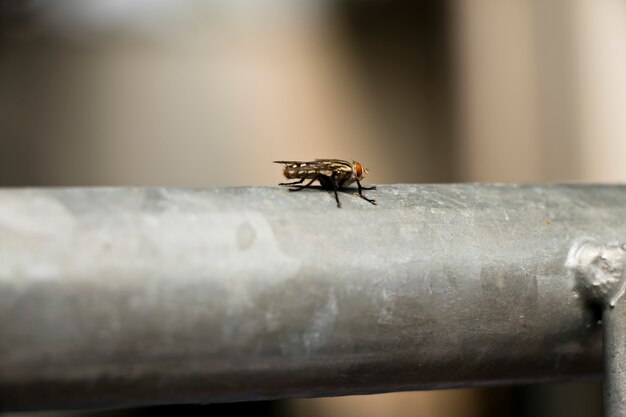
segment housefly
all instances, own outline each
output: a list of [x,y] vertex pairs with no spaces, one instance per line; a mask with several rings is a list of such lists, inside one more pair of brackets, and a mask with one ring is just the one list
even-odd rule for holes
[[[317,160],[307,162],[299,161],[274,161],[274,163],[284,164],[284,169],[283,174],[288,179],[295,179],[298,181],[282,183],[278,185],[292,187],[288,191],[299,191],[309,187],[313,182],[318,181],[323,189],[334,191],[334,195],[337,203],[337,207],[342,207],[338,197],[338,191],[356,182],[358,189],[358,196],[376,206],[376,200],[367,198],[362,194],[362,190],[373,190],[377,187],[365,187],[361,185],[361,181],[368,172],[360,163],[355,161],[351,162],[337,159],[315,159]],[[305,180],[310,180],[305,184],[300,186]]]

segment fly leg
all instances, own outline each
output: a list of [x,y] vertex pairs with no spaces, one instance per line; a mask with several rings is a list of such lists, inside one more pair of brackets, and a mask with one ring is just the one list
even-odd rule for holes
[[[313,179],[306,184],[301,186],[295,186],[295,188],[290,188],[288,191],[292,192],[299,191],[303,189],[308,188],[312,183],[318,179],[318,177],[314,177]],[[304,181],[304,177],[301,181],[293,183],[290,185],[297,184],[298,184]]]
[[341,204],[338,197],[337,187],[335,182],[333,178],[332,181],[331,180],[333,187],[334,194],[336,201],[338,209],[339,208],[341,208]]
[[320,174],[318,177],[320,183],[323,189],[328,190],[333,190],[338,209],[342,207],[338,197],[338,189],[336,180],[334,174],[330,176]]
[[365,197],[362,193],[362,191],[363,189],[368,190],[374,189],[377,187],[371,187],[365,188],[367,187],[362,187],[360,181],[357,180],[358,190],[358,195],[363,199],[369,202],[374,205],[378,204],[377,203],[376,200]]
[[297,181],[289,183],[280,183],[277,185],[284,186],[291,186],[295,185],[300,184],[303,182],[305,178],[302,178],[298,181]]
[[341,208],[341,204],[338,197],[337,185],[336,182],[334,174],[333,176],[329,177],[329,181],[328,181],[332,187],[336,201],[337,205],[337,208]]

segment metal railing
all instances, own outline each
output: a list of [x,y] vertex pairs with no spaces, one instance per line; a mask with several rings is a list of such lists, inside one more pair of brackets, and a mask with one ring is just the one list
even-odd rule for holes
[[[379,201],[378,207],[350,195],[342,196],[343,209],[336,208],[333,196],[317,189],[293,194],[275,187],[187,189],[150,188],[0,189],[0,401],[3,409],[116,406],[332,395],[552,380],[600,375],[602,371],[601,311],[580,281],[599,258],[573,248],[593,242],[618,242],[626,236],[626,187],[597,185],[385,185],[368,193]],[[606,270],[618,275],[619,259],[610,259]]]

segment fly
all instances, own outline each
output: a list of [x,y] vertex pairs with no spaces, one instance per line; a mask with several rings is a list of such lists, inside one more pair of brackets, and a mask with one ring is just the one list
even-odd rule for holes
[[[278,185],[292,187],[289,191],[299,191],[309,187],[313,182],[318,181],[323,189],[334,191],[334,195],[337,203],[337,207],[340,208],[341,204],[338,197],[338,191],[346,187],[355,182],[358,187],[358,196],[376,206],[376,200],[367,198],[362,194],[362,190],[375,190],[376,186],[368,187],[362,186],[360,182],[368,172],[359,162],[354,161],[351,163],[347,161],[336,159],[315,159],[317,160],[307,162],[297,161],[274,161],[275,163],[284,164],[284,169],[283,174],[288,179],[297,179],[298,181],[282,183]],[[301,185],[306,179],[311,180],[303,185]]]

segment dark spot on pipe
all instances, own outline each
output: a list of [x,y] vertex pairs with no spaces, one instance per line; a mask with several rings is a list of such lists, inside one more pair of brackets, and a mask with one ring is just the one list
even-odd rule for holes
[[257,237],[256,231],[254,229],[248,222],[244,222],[239,226],[237,230],[236,237],[237,245],[239,249],[244,250],[249,249],[254,243]]

